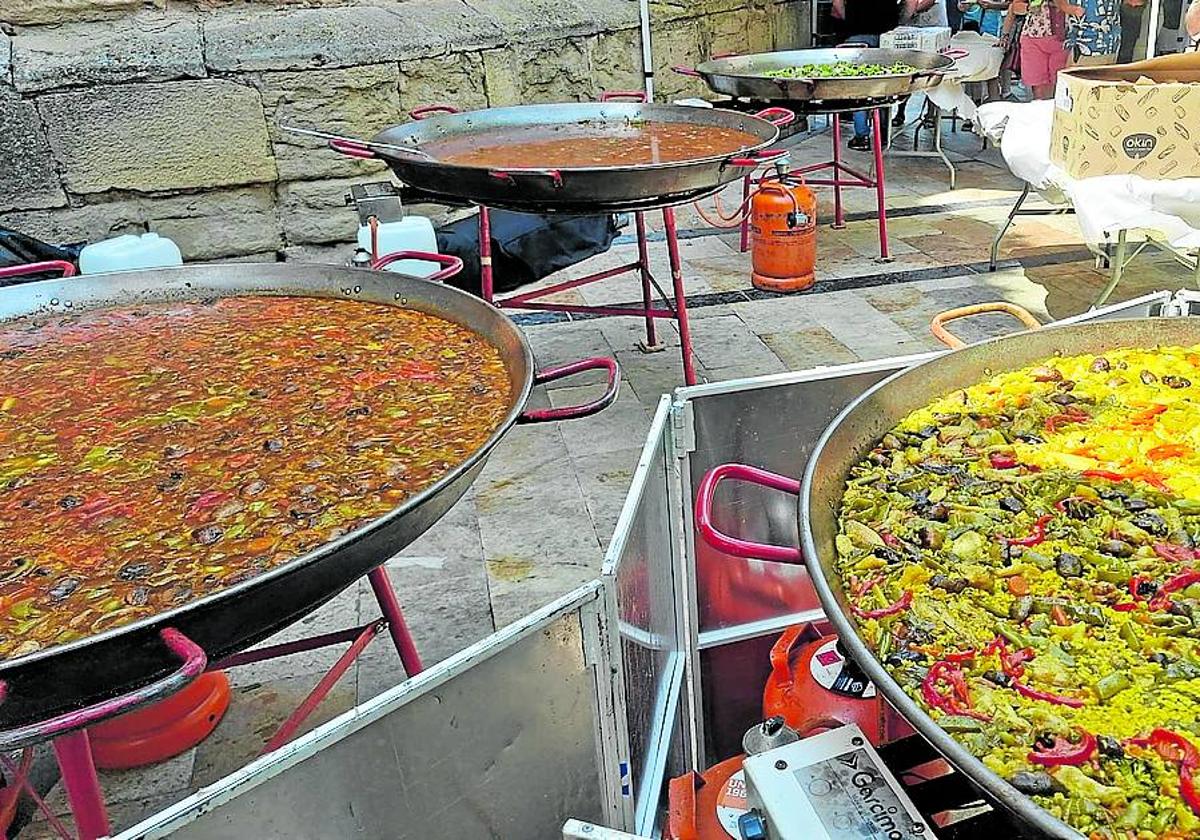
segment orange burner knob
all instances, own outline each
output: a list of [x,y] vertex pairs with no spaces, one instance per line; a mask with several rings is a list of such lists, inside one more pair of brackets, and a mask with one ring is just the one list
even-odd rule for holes
[[802,183],[788,184],[773,180],[762,182],[751,200],[750,223],[752,246],[753,286],[764,290],[778,292],[802,291],[813,286],[816,249],[816,200],[812,191]]

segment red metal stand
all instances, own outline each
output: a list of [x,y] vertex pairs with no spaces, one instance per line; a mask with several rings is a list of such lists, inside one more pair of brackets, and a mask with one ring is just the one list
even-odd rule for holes
[[[876,191],[880,254],[880,260],[891,260],[887,228],[885,177],[882,134],[883,107],[871,108],[872,145],[874,160],[874,172],[872,176],[842,163],[841,127],[837,112],[829,114],[832,125],[832,160],[791,169],[791,173],[805,177],[807,185],[832,186],[834,191],[834,216],[833,229],[845,229],[845,216],[842,201],[842,187],[872,188]],[[752,172],[746,175],[743,184],[743,201],[748,201],[753,187],[761,178],[755,179]],[[741,249],[744,253],[749,247],[749,220],[748,215],[741,223]],[[831,177],[821,178],[806,177],[811,173],[818,172],[832,169]]]

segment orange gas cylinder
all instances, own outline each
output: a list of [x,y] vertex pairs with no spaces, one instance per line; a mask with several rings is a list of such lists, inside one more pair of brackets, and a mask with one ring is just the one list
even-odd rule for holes
[[814,284],[817,208],[814,193],[802,182],[791,184],[775,180],[767,180],[760,183],[751,201],[750,220],[752,263],[752,282],[755,287],[773,292],[793,292],[808,289]]
[[668,819],[663,840],[727,840],[740,837],[737,827],[738,817],[747,811],[745,783],[742,771],[743,755],[737,755],[710,768],[702,774],[690,773],[671,780],[668,787]]
[[846,659],[837,648],[837,636],[821,636],[809,625],[795,625],[783,633],[770,652],[771,672],[764,691],[763,719],[779,715],[803,737],[847,723],[857,724],[874,746],[880,746],[911,734],[913,730],[883,699],[873,684],[854,669],[846,669]]

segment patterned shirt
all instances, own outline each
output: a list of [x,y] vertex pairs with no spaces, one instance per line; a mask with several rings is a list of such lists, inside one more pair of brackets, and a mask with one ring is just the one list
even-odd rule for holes
[[1068,50],[1076,49],[1081,56],[1115,54],[1119,51],[1121,34],[1120,17],[1120,0],[1072,0],[1083,7],[1084,13],[1081,18],[1069,17],[1065,45]]
[[1031,4],[1025,19],[1021,33],[1022,37],[1038,38],[1053,37],[1053,31],[1050,14],[1050,5],[1054,0],[1043,0],[1035,6]]

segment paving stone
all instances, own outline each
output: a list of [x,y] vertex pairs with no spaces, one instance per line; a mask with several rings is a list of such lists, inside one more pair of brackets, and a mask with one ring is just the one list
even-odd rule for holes
[[587,509],[603,548],[607,548],[613,533],[641,453],[641,445],[630,448],[573,458],[574,468],[586,503]]
[[811,315],[842,344],[860,356],[865,350],[873,357],[890,354],[877,352],[881,346],[897,346],[912,339],[911,334],[869,304],[866,300],[852,292],[840,292],[812,297]]
[[[525,332],[534,355],[536,369],[540,370],[592,357],[612,357],[613,351],[597,324],[598,320],[540,325],[527,328]],[[582,373],[546,384],[547,389],[572,388],[584,385],[603,385],[607,380],[607,371],[597,370]]]
[[[60,206],[66,204],[66,196],[59,184],[49,144],[41,121],[33,103],[24,101],[4,85],[0,85],[0,158],[6,162],[0,169],[0,210],[14,210]],[[7,45],[0,42],[0,51]]]
[[271,181],[276,177],[259,95],[253,88],[228,80],[202,80],[198,81],[91,87],[85,90],[45,95],[38,99],[38,107],[68,189],[77,193],[95,193],[118,189],[144,192],[230,186]]
[[[474,485],[474,493],[479,505],[478,494],[493,485],[505,487],[527,482],[531,473],[539,468],[569,456],[560,430],[568,423],[525,424],[509,433],[494,449]],[[549,407],[548,398],[544,407]]]
[[[318,679],[313,675],[287,677],[235,691],[226,715],[211,735],[196,748],[192,785],[196,788],[213,783],[252,761],[261,751],[278,728],[311,691]],[[353,679],[347,674],[340,680],[299,729],[297,735],[303,734],[355,706],[355,688]]]
[[788,370],[804,370],[823,365],[847,364],[858,360],[858,356],[835,338],[823,327],[817,325],[795,329],[760,334],[761,339],[781,361]]
[[758,300],[733,303],[730,308],[751,330],[760,335],[767,333],[790,330],[817,325],[813,318],[809,313],[807,302],[811,295],[803,293],[787,296],[781,296]]
[[[195,750],[189,751],[152,766],[127,770],[101,770],[99,776],[106,804],[112,806],[141,799],[160,799],[174,795],[175,800],[181,798],[190,785],[195,761]],[[45,798],[46,803],[56,816],[70,814],[70,808],[61,779]]]
[[[644,437],[648,422],[645,411],[634,395],[623,390],[614,404],[594,416],[561,424],[561,431],[566,448],[574,459],[591,453],[615,451],[629,447],[632,441],[637,441]],[[551,401],[555,407],[576,404],[595,397],[595,388],[561,388],[550,393]]]
[[44,29],[39,28],[23,30],[12,41],[13,82],[19,91],[30,92],[70,86],[197,78],[206,76],[198,20],[194,15],[154,10],[101,25],[90,23],[70,23]]
[[[399,76],[396,64],[386,63],[345,69],[262,73],[258,84],[281,180],[358,176],[368,173],[386,173],[387,167],[381,162],[356,160],[333,152],[325,141],[284,131],[284,125],[312,129],[348,136],[370,138],[379,132],[402,121],[398,93]],[[382,174],[379,180],[386,180],[388,175]]]
[[[106,803],[106,809],[113,831],[122,831],[161,811],[174,804],[184,797],[187,790],[163,796],[147,796],[116,803]],[[21,840],[61,840],[61,836],[38,810],[34,815],[30,824],[21,830],[20,835]],[[77,836],[75,824],[69,812],[57,815],[72,837]],[[65,809],[65,796],[62,800]]]
[[[599,574],[601,559],[600,551],[597,546],[594,563],[588,567],[563,565],[534,567],[515,573],[509,570],[517,568],[516,564],[506,561],[504,576],[493,575],[490,579],[494,605],[493,609],[496,627],[500,629],[523,617],[578,587],[595,579]],[[499,562],[488,566],[493,570],[500,567]]]
[[[678,352],[669,350],[658,353],[649,354],[636,350],[617,351],[616,356],[629,387],[649,416],[652,416],[662,395],[671,393],[677,388],[683,385],[682,371]],[[698,377],[705,369],[697,362],[697,371]]]
[[712,370],[733,365],[750,365],[761,364],[764,369],[776,367],[779,363],[775,356],[740,318],[735,316],[700,319],[692,324],[692,339],[694,352],[707,369]]
[[447,43],[432,30],[387,9],[371,6],[252,11],[237,7],[220,11],[204,19],[205,56],[209,67],[217,71],[290,70],[337,68],[375,64],[384,56],[395,60],[439,54],[446,50]]

